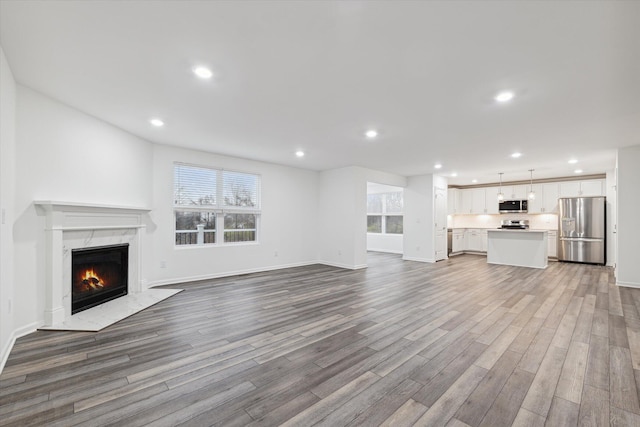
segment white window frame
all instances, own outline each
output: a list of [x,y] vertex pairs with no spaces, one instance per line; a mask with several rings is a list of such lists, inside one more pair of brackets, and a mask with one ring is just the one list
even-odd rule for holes
[[[173,162],[173,178],[174,180],[172,188],[174,201],[173,202],[173,234],[174,248],[181,249],[224,246],[251,245],[255,245],[260,243],[261,218],[261,184],[262,178],[260,174],[193,164],[178,162]],[[176,167],[180,166],[191,167],[211,170],[216,172],[216,203],[211,205],[179,205],[175,203],[175,191],[176,187],[175,176]],[[177,212],[206,212],[215,214],[215,243],[203,243],[176,244],[177,233],[199,233],[199,230],[176,230],[176,216]],[[225,206],[224,201],[224,172],[230,172],[248,175],[257,178],[256,199],[257,206],[253,207],[233,206]],[[226,214],[248,214],[255,215],[255,228],[249,229],[237,229],[237,231],[253,231],[255,234],[255,239],[250,241],[228,242],[224,241],[224,235],[225,231],[236,231],[236,229],[225,229],[224,219]],[[207,234],[207,229],[202,231]]]
[[[388,194],[394,192],[388,192],[384,193],[368,193],[367,196],[375,194],[381,194],[382,212],[367,212],[367,218],[370,216],[374,216],[381,217],[381,232],[373,232],[367,231],[368,234],[379,235],[395,235],[402,236],[404,233],[404,193],[403,196],[403,208],[401,212],[387,212],[387,206],[386,199]],[[390,216],[399,216],[403,218],[403,233],[386,233],[386,217]],[[402,193],[404,191],[397,191]]]

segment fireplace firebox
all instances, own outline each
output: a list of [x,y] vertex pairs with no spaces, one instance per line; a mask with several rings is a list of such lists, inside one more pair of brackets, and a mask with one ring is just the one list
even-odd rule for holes
[[87,309],[128,294],[128,244],[106,246],[77,249],[72,249],[72,272],[71,276],[72,296],[72,315]]

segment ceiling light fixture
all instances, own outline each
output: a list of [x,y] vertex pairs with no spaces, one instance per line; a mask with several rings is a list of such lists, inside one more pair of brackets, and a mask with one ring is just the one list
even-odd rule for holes
[[194,68],[193,71],[195,75],[203,79],[208,79],[212,77],[213,75],[212,71],[205,67],[200,66]]
[[502,103],[507,102],[513,99],[514,95],[514,93],[509,91],[504,91],[499,93],[493,98],[498,102]]
[[378,136],[378,132],[375,130],[367,130],[365,133],[365,135],[366,137],[371,139],[376,137]]
[[518,158],[522,156],[522,153],[518,152],[514,152],[511,156],[513,158]]
[[576,159],[571,159],[567,162],[570,164],[575,164],[579,161]]
[[472,183],[476,183],[479,181],[476,179],[472,179],[471,183],[472,181]]
[[154,126],[158,127],[162,127],[164,124],[165,123],[161,120],[157,118],[152,118],[154,119],[150,119],[150,123]]
[[440,169],[442,168],[442,164],[438,163],[434,165],[435,170],[436,169]]
[[504,200],[504,195],[502,191],[502,178],[503,172],[499,173],[500,181],[499,193],[497,195],[497,200],[500,202]]
[[295,155],[298,157],[304,157],[305,153],[303,151],[299,150],[300,151],[296,151]]
[[452,174],[451,172],[451,177],[456,177],[459,175],[455,172],[453,172]]
[[528,195],[528,199],[533,200],[535,199],[535,193],[533,189],[532,182],[532,176],[534,169],[530,169],[530,191]]
[[583,172],[583,170],[581,169],[576,169],[574,172],[574,173],[579,174]]

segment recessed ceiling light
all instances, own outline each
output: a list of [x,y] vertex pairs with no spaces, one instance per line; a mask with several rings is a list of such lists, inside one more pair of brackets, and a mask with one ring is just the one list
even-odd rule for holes
[[378,132],[375,130],[369,130],[365,132],[365,136],[368,138],[374,138],[378,136]]
[[522,153],[516,152],[510,155],[512,156],[510,157],[514,158],[518,158],[522,156]]
[[574,173],[579,174],[583,172],[583,170],[581,169],[576,169],[574,172]]
[[155,118],[153,119],[151,119],[150,122],[153,126],[160,127],[161,127],[165,124],[164,123],[162,120]]
[[442,168],[442,164],[438,163],[434,165],[435,170],[436,169],[440,169]]
[[299,150],[300,151],[296,151],[295,155],[298,157],[302,157],[306,154],[303,151]]
[[452,174],[451,172],[451,177],[456,177],[459,175],[455,172],[453,172]]
[[507,102],[514,98],[514,93],[509,91],[505,91],[498,93],[494,98],[496,101],[501,102]]
[[576,159],[571,159],[567,162],[570,164],[575,164],[579,161]]
[[195,67],[193,70],[194,74],[199,77],[204,79],[208,79],[212,77],[213,75],[212,71],[205,67],[199,66],[200,67]]
[[476,183],[479,181],[476,179],[472,179],[471,183],[472,181],[472,183]]

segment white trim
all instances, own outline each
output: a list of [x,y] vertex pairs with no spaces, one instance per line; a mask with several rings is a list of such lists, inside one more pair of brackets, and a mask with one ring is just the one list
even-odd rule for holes
[[388,253],[397,254],[402,254],[405,253],[401,250],[392,250],[377,248],[367,248],[367,251],[376,252]]
[[428,263],[434,263],[437,261],[433,258],[429,259],[425,258],[403,256],[403,260],[408,261],[412,261]]
[[33,322],[33,323],[17,329],[13,331],[5,347],[2,351],[0,359],[0,374],[2,373],[11,351],[17,339],[24,336],[36,331],[39,326],[39,322]]
[[327,261],[320,260],[316,263],[333,267],[342,268],[352,270],[356,270],[366,268],[369,266],[366,264],[355,265],[351,265],[340,263],[331,262]]
[[150,212],[151,209],[143,207],[139,207],[116,205],[99,204],[80,202],[54,201],[45,200],[35,200],[34,204],[57,211],[75,211],[77,207],[83,212],[94,209],[102,211],[114,209],[120,211]]
[[303,262],[255,268],[250,269],[238,270],[227,272],[185,277],[146,282],[147,289],[159,286],[171,285],[213,279],[233,276],[253,273],[257,273],[283,269],[299,267],[317,264],[321,263],[313,260],[308,262]]
[[640,288],[640,283],[634,282],[628,282],[616,281],[616,284],[617,286],[635,288]]

